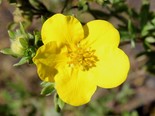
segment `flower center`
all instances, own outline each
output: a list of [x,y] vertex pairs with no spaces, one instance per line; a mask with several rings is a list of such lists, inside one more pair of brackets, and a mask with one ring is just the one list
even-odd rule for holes
[[80,69],[84,71],[88,71],[90,68],[95,67],[96,67],[96,62],[99,61],[96,55],[95,54],[95,50],[91,50],[90,48],[86,49],[85,49],[81,47],[77,47],[76,49],[72,50],[68,50],[69,63],[68,61],[68,63],[70,67],[74,67],[76,66],[80,67]]

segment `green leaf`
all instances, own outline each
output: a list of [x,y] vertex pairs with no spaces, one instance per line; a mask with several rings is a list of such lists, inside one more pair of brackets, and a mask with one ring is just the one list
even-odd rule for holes
[[155,19],[154,17],[151,21],[152,24],[155,25]]
[[2,1],[3,0],[0,0],[0,6],[2,2]]
[[54,100],[55,110],[58,112],[60,112],[63,108],[65,104],[59,97],[57,93],[56,92],[54,96]]
[[17,37],[22,36],[23,38],[23,35],[21,31],[22,30],[16,29],[15,32]]
[[25,47],[25,50],[28,46],[28,43],[26,39],[24,38],[19,38],[19,40],[20,42],[24,49]]
[[17,28],[18,24],[14,22],[10,22],[12,23],[9,23],[7,27],[9,31],[10,30],[13,30]]
[[47,19],[48,18],[42,15],[41,18],[41,22],[44,23]]
[[134,48],[135,48],[136,45],[134,44],[136,44],[134,40],[132,38],[131,41],[131,47]]
[[19,66],[24,64],[28,62],[29,62],[29,57],[23,57],[19,62],[13,65],[14,66]]
[[133,113],[132,111],[130,116],[139,116],[138,112],[137,111],[133,111]]
[[151,51],[150,47],[151,47],[150,43],[146,41],[144,41],[144,47],[148,53],[149,52]]
[[8,30],[8,32],[10,39],[15,39],[15,32],[14,32],[10,30]]
[[155,28],[154,25],[149,22],[145,24],[144,29],[146,30],[150,30]]
[[85,0],[80,0],[78,3],[78,9],[83,11],[87,11],[88,9],[88,5],[86,3],[88,2]]
[[20,21],[20,29],[22,36],[23,34],[25,38],[28,39],[27,32],[26,34],[25,29],[22,23]]
[[140,24],[142,29],[145,25],[146,23],[146,21],[147,23],[150,17],[149,14],[150,16],[150,5],[148,4],[143,4],[141,8],[140,17]]
[[43,87],[43,89],[41,91],[41,95],[46,95],[46,96],[50,95],[54,92],[55,88],[54,87],[54,83],[46,82],[45,82],[41,84]]
[[23,24],[20,22],[20,29],[23,34],[26,34]]
[[129,18],[128,23],[128,32],[129,30],[130,34],[134,34],[135,29],[133,24],[132,23],[132,22]]
[[34,37],[31,33],[27,33],[27,35],[29,39],[33,39]]
[[146,36],[145,41],[147,41],[149,43],[155,43],[155,38],[151,36],[147,37]]
[[61,110],[62,110],[65,104],[59,97],[58,102],[58,104]]
[[142,29],[141,34],[143,37],[147,35],[148,34],[150,30],[154,30],[155,28],[155,27],[152,23],[148,22],[149,23],[146,23]]
[[125,30],[121,31],[120,32],[121,40],[131,40],[129,39],[130,37],[129,32],[127,31],[123,31]]
[[41,35],[39,31],[34,31],[35,43],[36,47],[39,41],[40,39],[41,41]]
[[0,51],[0,52],[6,55],[9,55],[16,56],[12,51],[10,48],[5,48],[1,50]]
[[41,7],[43,7],[40,1],[36,0],[29,0],[29,2],[35,9],[39,10],[44,9]]

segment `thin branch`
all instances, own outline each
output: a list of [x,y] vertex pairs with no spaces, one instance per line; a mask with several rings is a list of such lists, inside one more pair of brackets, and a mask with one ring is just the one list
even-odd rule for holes
[[61,13],[64,13],[64,11],[68,4],[69,0],[66,0],[63,7],[61,11]]

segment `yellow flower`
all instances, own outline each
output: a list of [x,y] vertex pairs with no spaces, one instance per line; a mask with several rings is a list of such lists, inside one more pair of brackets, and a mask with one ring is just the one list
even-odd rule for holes
[[98,86],[104,88],[112,88],[118,86],[126,80],[127,74],[129,70],[129,61],[127,55],[120,49],[118,47],[120,39],[119,33],[109,22],[102,20],[96,20],[88,22],[86,25],[82,26],[80,22],[76,18],[72,16],[65,16],[61,14],[56,14],[47,20],[46,20],[43,26],[41,31],[42,39],[44,45],[39,48],[33,60],[37,67],[38,74],[43,81],[49,81],[55,83],[55,88],[60,98],[65,102],[69,104],[74,106],[78,106],[89,102],[91,98]]

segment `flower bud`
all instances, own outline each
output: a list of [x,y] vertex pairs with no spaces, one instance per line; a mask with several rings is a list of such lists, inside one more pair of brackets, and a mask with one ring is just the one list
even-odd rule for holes
[[11,49],[14,54],[16,54],[17,57],[22,57],[24,54],[25,49],[22,45],[20,41],[20,39],[23,39],[19,37],[17,38],[15,38],[15,39],[11,41]]

